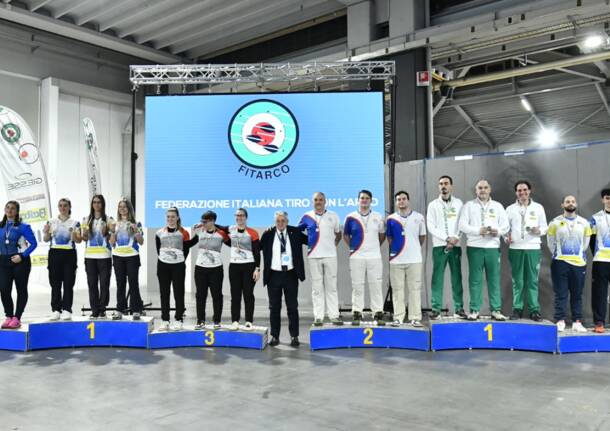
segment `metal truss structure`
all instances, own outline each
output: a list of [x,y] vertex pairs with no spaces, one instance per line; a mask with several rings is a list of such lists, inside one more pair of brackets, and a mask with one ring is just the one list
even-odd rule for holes
[[134,88],[146,85],[187,84],[209,84],[253,83],[262,86],[269,83],[337,82],[382,80],[391,83],[395,74],[395,61],[366,61],[364,62],[324,62],[288,63],[225,64],[185,65],[140,65],[130,66],[130,80]]

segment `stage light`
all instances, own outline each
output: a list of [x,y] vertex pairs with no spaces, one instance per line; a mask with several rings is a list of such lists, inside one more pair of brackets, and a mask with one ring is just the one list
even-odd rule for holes
[[528,100],[524,97],[521,98],[521,103],[525,109],[529,112],[532,112],[532,107]]
[[590,50],[594,50],[599,48],[607,42],[606,38],[599,34],[592,34],[594,35],[590,35],[584,39],[583,45],[585,49]]
[[549,147],[554,146],[557,142],[559,137],[557,132],[552,129],[542,127],[538,135],[538,142],[541,146],[545,147]]

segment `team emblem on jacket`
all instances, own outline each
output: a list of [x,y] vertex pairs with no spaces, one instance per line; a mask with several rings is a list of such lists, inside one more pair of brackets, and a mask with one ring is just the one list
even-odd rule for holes
[[229,144],[236,157],[244,163],[252,167],[265,169],[279,165],[289,158],[296,148],[298,141],[298,126],[294,116],[287,107],[277,102],[266,99],[259,99],[243,105],[235,114],[231,120],[228,130]]
[[15,124],[11,123],[7,123],[0,129],[0,133],[5,141],[11,144],[16,142],[20,139],[21,135],[21,131],[19,127]]

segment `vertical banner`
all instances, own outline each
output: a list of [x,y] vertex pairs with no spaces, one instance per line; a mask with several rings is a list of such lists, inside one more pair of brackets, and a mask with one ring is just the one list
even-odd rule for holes
[[7,199],[20,202],[20,215],[23,221],[31,225],[39,244],[37,248],[32,255],[32,265],[46,266],[48,247],[42,240],[42,230],[46,222],[50,217],[49,195],[46,174],[38,146],[34,141],[34,136],[31,129],[21,116],[10,108],[0,106],[0,172],[7,191]]
[[88,157],[87,166],[88,175],[89,195],[89,200],[92,200],[93,195],[102,193],[99,169],[99,159],[97,149],[97,140],[94,126],[92,120],[87,117],[83,119],[83,125]]

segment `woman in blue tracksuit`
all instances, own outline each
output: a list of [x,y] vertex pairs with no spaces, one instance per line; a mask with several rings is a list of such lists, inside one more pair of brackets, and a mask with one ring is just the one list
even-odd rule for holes
[[[4,309],[6,318],[1,327],[5,329],[18,329],[21,325],[20,320],[27,303],[28,295],[27,288],[31,265],[30,255],[37,246],[37,241],[30,226],[22,222],[19,214],[20,204],[16,201],[10,201],[5,204],[4,215],[0,223],[0,296]],[[17,300],[15,309],[11,294],[13,281],[17,291]]]

